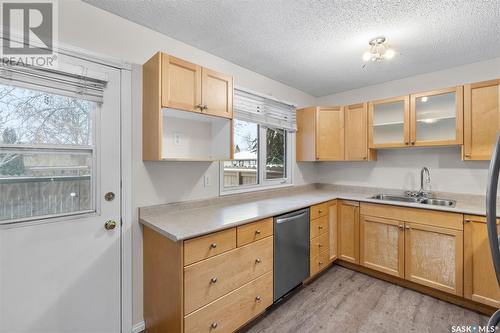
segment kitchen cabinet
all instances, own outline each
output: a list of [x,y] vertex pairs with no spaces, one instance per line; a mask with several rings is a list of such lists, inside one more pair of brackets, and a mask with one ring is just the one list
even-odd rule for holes
[[466,160],[489,160],[491,157],[492,149],[496,139],[496,135],[500,127],[500,80],[493,80],[464,85],[464,135],[463,158]]
[[341,200],[338,204],[338,258],[342,260],[357,264],[359,263],[359,203],[357,202]]
[[143,141],[143,160],[155,161],[170,160],[199,160],[206,161],[230,159],[232,155],[233,80],[231,77],[169,55],[164,53],[158,52],[143,65]]
[[349,161],[353,161],[376,160],[376,151],[368,148],[368,103],[360,103],[346,106],[344,109],[345,125],[345,160]]
[[410,133],[409,122],[410,118],[409,105],[409,96],[402,96],[393,98],[379,100],[368,103],[369,112],[368,113],[369,148],[382,148],[405,147],[409,146],[409,139]]
[[404,278],[404,222],[402,221],[384,218],[361,215],[360,220],[360,265],[392,275]]
[[344,116],[343,107],[312,107],[298,110],[297,111],[297,120],[296,149],[297,161],[339,161],[344,160]]
[[[435,211],[424,209],[409,208],[386,205],[361,203],[362,227],[362,253],[364,266],[389,274],[394,275],[419,284],[459,296],[463,296],[463,218],[462,214]],[[404,235],[401,233],[404,227]],[[404,266],[404,275],[402,271]]]
[[329,208],[331,204],[330,202],[324,202],[310,207],[310,277],[314,276],[318,273],[327,268],[330,262],[329,258],[330,254],[329,223],[329,216],[330,212]]
[[330,201],[328,217],[329,225],[328,229],[329,233],[329,261],[331,262],[335,261],[338,257],[338,205],[337,200]]
[[463,86],[453,87],[454,88],[442,89],[433,91],[410,95],[410,146],[425,146],[460,145],[463,143]]
[[405,279],[459,296],[463,296],[463,282],[462,278],[463,270],[463,231],[415,223],[405,222]]
[[464,218],[464,297],[480,303],[486,304],[500,309],[500,289],[496,277],[492,260],[485,217],[481,216],[472,216],[466,215]]
[[273,246],[272,219],[262,220],[183,241],[172,241],[145,225],[143,230],[144,274],[144,314],[147,331],[152,333],[175,332],[209,332],[215,329],[225,332],[233,332],[261,313],[273,303]]

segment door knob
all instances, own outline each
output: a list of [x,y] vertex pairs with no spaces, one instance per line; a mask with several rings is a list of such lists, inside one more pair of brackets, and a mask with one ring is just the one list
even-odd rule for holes
[[116,222],[113,220],[109,220],[105,222],[104,226],[106,230],[111,230],[115,228],[116,226]]
[[107,192],[104,197],[106,201],[110,201],[114,200],[115,196],[115,193],[111,192]]

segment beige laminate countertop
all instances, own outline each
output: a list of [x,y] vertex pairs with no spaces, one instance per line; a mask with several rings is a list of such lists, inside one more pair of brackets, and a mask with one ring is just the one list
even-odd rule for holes
[[[319,184],[314,184],[267,191],[263,191],[251,194],[243,194],[220,197],[213,199],[175,203],[140,208],[139,213],[140,223],[156,231],[174,241],[179,241],[210,233],[265,218],[275,216],[323,202],[335,199],[341,199],[391,205],[452,212],[475,215],[485,215],[485,196],[447,193],[435,193],[434,197],[456,200],[456,207],[447,207],[426,205],[415,203],[409,203],[368,199],[377,193],[393,194],[402,194],[402,190]],[[497,203],[497,212],[500,208]]]

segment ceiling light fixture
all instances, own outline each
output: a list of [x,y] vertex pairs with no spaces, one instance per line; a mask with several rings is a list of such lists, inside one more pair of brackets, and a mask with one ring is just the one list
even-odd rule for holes
[[362,57],[364,61],[370,61],[374,62],[381,61],[385,59],[392,59],[395,55],[395,51],[392,49],[387,47],[385,43],[386,39],[383,35],[378,37],[374,38],[369,41],[370,50],[365,52]]

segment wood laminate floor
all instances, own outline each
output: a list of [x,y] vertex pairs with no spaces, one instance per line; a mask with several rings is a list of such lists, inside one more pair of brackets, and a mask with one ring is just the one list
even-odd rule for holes
[[350,333],[415,332],[421,333],[450,332],[450,325],[483,325],[487,323],[488,317],[417,292],[335,265],[311,284],[302,288],[292,296],[240,331],[245,333],[326,332]]

